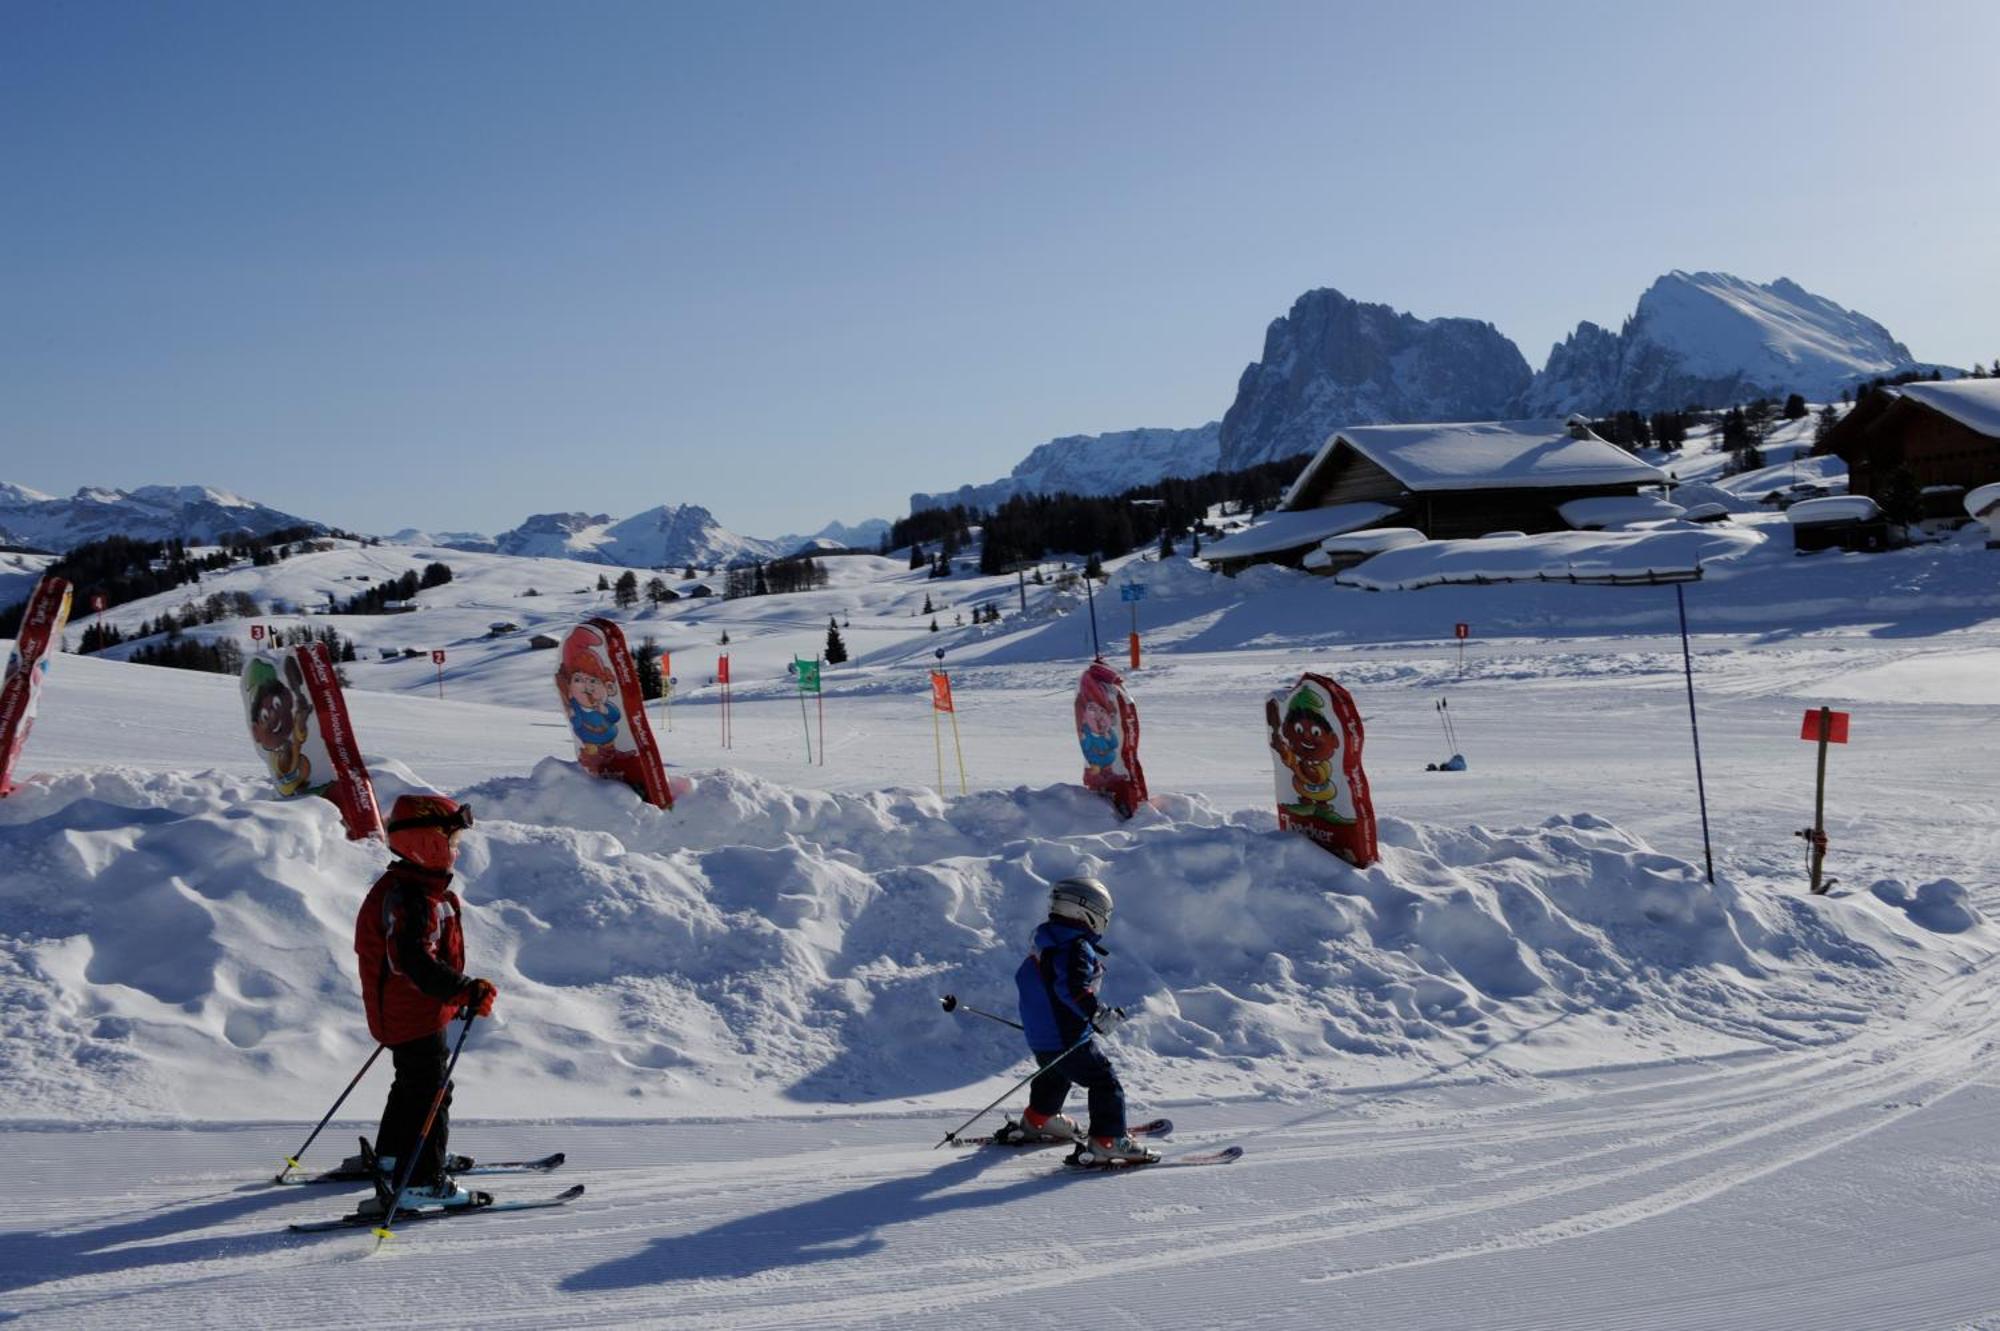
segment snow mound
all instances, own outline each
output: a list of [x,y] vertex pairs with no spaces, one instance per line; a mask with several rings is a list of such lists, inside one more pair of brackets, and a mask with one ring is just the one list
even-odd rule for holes
[[[844,794],[777,786],[735,771],[705,771],[669,814],[551,758],[529,773],[459,791],[480,813],[459,865],[472,969],[501,987],[495,1020],[477,1029],[460,1070],[461,1113],[681,1114],[990,1096],[1023,1060],[1013,1033],[940,1013],[941,992],[1005,1011],[1014,970],[1054,878],[1085,872],[1105,878],[1119,899],[1107,998],[1137,1015],[1117,1041],[1131,1081],[1153,1099],[1214,1093],[1298,1095],[1335,1084],[1405,1078],[1484,1055],[1526,1069],[1835,1039],[1900,973],[1884,959],[1950,927],[1964,895],[1931,883],[1909,905],[1879,891],[1838,901],[1755,898],[1586,814],[1506,831],[1384,820],[1382,863],[1358,872],[1276,827],[1267,811],[1224,812],[1196,797],[1166,796],[1126,824],[1077,786],[982,791],[950,800],[916,788]],[[0,806],[0,1054],[9,1070],[8,1117],[313,1117],[368,1051],[351,953],[352,917],[386,852],[344,840],[330,804],[265,800],[251,782],[214,774],[112,771],[39,779]],[[385,769],[385,799],[417,776]]]

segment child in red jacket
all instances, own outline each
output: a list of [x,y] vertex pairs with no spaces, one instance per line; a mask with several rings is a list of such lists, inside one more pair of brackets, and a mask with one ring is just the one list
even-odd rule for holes
[[370,1034],[391,1051],[395,1075],[374,1145],[379,1168],[390,1176],[415,1148],[426,1116],[442,1087],[444,1099],[410,1174],[405,1205],[469,1205],[474,1198],[445,1173],[450,1088],[444,1083],[449,1051],[444,1031],[463,1008],[489,1016],[498,990],[489,981],[464,975],[464,947],[459,898],[450,889],[459,836],[473,824],[471,808],[441,795],[403,795],[395,802],[387,828],[389,846],[397,857],[367,895],[356,919],[355,948]]

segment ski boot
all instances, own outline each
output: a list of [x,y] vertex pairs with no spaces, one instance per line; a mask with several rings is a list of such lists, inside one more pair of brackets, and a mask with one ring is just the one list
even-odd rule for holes
[[1025,1111],[1019,1121],[1007,1121],[994,1135],[994,1143],[1006,1145],[1060,1144],[1079,1143],[1083,1140],[1082,1131],[1074,1120],[1063,1114],[1044,1115],[1030,1109]]
[[1083,1143],[1072,1158],[1079,1165],[1096,1167],[1142,1165],[1156,1162],[1161,1158],[1159,1152],[1143,1145],[1127,1135],[1117,1137],[1093,1136]]

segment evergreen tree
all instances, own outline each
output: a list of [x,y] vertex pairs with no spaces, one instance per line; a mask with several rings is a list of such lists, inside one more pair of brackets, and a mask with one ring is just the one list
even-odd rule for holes
[[908,567],[913,570],[925,567],[928,562],[928,558],[924,552],[921,543],[912,541]]
[[1159,546],[1159,556],[1162,560],[1174,557],[1176,551],[1170,530],[1162,529]]
[[1839,419],[1839,414],[1832,404],[1828,402],[1816,416],[1814,430],[1813,442],[1816,450],[1826,440]]
[[1199,557],[1201,549],[1200,533],[1198,529],[1191,535],[1191,541],[1190,558]]
[[610,590],[610,584],[607,578],[604,574],[600,574],[596,583],[596,590],[600,592]]
[[1796,392],[1788,395],[1785,401],[1782,411],[1782,418],[1788,421],[1803,419],[1808,413],[1807,405],[1802,395]]
[[926,615],[934,613],[934,607],[931,599],[927,593],[925,598],[921,613]]
[[759,561],[754,564],[753,589],[753,594],[760,596],[771,594],[763,563]]
[[929,630],[934,633],[940,631],[940,627],[936,617],[930,621]]
[[665,690],[665,681],[660,665],[661,648],[656,637],[648,635],[643,640],[635,656],[635,667],[643,699],[649,700],[661,697]]
[[635,606],[639,599],[639,587],[635,572],[627,569],[616,582],[614,590],[614,603],[617,607],[628,609]]
[[721,633],[719,639],[720,645],[727,646],[730,642],[730,636],[725,628]]
[[1094,552],[1086,558],[1083,573],[1083,577],[1103,580],[1105,576],[1100,555]]
[[829,664],[837,665],[845,663],[848,659],[848,653],[836,622],[830,616],[824,653],[824,659]]
[[696,568],[691,563],[685,567],[682,580],[687,581],[695,580],[698,576]]

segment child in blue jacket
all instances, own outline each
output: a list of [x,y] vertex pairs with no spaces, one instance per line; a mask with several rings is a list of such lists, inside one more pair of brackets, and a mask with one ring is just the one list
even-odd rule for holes
[[[1102,937],[1114,907],[1108,888],[1092,877],[1063,879],[1052,887],[1049,918],[1035,932],[1031,952],[1017,972],[1021,1019],[1027,1042],[1042,1070],[1030,1085],[1030,1104],[1020,1121],[1027,1139],[1079,1142],[1079,1164],[1149,1163],[1160,1155],[1136,1142],[1128,1134],[1123,1090],[1112,1065],[1092,1035],[1107,1033],[1125,1018],[1121,1009],[1102,1004],[1097,992],[1104,971]],[[1087,1137],[1061,1109],[1073,1084],[1088,1090],[1090,1127]]]

